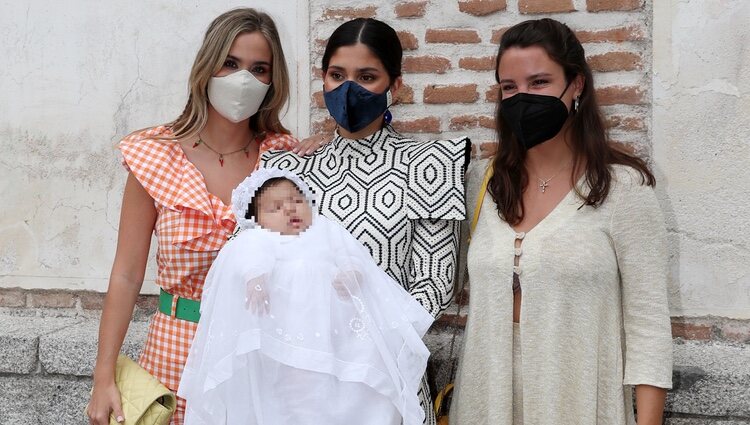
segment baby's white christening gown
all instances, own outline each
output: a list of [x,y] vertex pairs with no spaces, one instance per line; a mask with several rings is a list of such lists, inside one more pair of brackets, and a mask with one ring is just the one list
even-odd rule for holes
[[298,236],[286,236],[257,227],[244,230],[226,244],[214,262],[206,279],[201,306],[201,318],[177,394],[187,400],[186,425],[204,424],[313,425],[421,425],[424,417],[417,395],[429,354],[421,338],[434,318],[405,290],[376,265],[366,248],[338,224],[322,216],[315,216],[312,225]]

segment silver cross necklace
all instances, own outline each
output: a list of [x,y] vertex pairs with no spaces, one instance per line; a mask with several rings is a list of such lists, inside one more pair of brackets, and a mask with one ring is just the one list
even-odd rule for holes
[[543,193],[545,193],[547,188],[549,187],[549,185],[550,181],[556,177],[570,165],[570,163],[568,163],[556,173],[553,176],[546,179],[541,178],[537,177],[539,190]]

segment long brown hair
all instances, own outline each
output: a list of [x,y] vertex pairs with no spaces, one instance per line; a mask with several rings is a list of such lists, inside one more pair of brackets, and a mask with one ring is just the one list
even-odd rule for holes
[[238,35],[246,33],[260,32],[268,42],[272,52],[271,85],[257,113],[251,117],[249,124],[251,129],[258,133],[269,131],[280,133],[290,133],[281,123],[279,116],[289,97],[289,76],[277,29],[273,20],[269,15],[251,8],[238,8],[226,12],[214,19],[207,30],[202,44],[196,56],[189,78],[189,94],[187,103],[181,115],[168,125],[173,129],[173,138],[188,138],[196,134],[205,126],[208,115],[208,104],[207,87],[211,77],[219,71],[225,61],[233,42]]
[[[585,195],[576,187],[575,191],[585,204],[596,207],[605,201],[609,193],[613,176],[611,165],[620,164],[632,167],[640,173],[643,183],[653,187],[655,179],[645,161],[625,151],[609,141],[600,109],[596,101],[592,73],[585,59],[584,50],[580,42],[568,26],[552,19],[546,18],[522,22],[508,29],[502,36],[496,62],[496,71],[503,53],[507,48],[538,46],[543,48],[552,60],[562,67],[568,84],[580,74],[584,80],[577,110],[571,115],[568,129],[573,153],[573,173],[585,165],[585,180],[589,189]],[[495,119],[499,146],[492,164],[494,174],[488,184],[488,190],[497,206],[500,217],[513,226],[524,218],[523,192],[528,183],[528,176],[524,163],[526,152],[517,141],[510,126],[500,112],[502,95],[498,97]]]

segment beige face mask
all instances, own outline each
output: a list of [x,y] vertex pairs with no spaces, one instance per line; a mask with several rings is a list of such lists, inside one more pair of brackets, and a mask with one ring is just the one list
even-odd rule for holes
[[270,86],[261,82],[247,70],[241,70],[222,77],[211,77],[208,86],[208,96],[210,103],[218,113],[227,119],[236,123],[244,120],[254,115],[258,110]]

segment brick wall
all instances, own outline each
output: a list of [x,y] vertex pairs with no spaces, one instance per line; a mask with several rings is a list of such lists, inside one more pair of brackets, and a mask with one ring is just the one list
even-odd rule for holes
[[475,155],[486,156],[494,153],[494,113],[498,92],[494,79],[494,59],[500,37],[505,29],[524,20],[550,16],[566,23],[579,35],[593,69],[598,98],[603,107],[613,140],[629,145],[640,154],[648,156],[650,152],[649,128],[651,111],[650,95],[651,40],[650,36],[651,0],[414,0],[375,2],[343,0],[312,0],[310,4],[310,42],[312,70],[311,93],[312,97],[311,126],[314,132],[330,131],[335,124],[326,111],[322,98],[321,61],[327,38],[338,25],[353,17],[373,17],[387,22],[399,33],[404,51],[404,88],[399,97],[400,105],[392,109],[396,129],[418,138],[454,137],[465,134],[471,136]]

